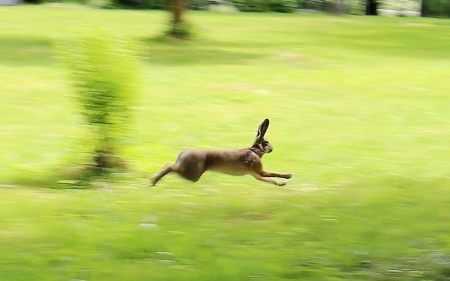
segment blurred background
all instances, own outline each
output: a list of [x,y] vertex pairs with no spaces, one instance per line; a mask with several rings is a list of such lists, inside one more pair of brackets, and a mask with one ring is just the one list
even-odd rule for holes
[[[280,0],[190,1],[178,0],[164,1],[20,2],[0,0],[0,280],[414,280],[450,280],[449,192],[450,184],[448,167],[450,132],[449,121],[450,47],[450,0],[402,1],[306,1]],[[266,137],[274,147],[274,152],[263,157],[266,170],[295,174],[285,187],[275,187],[247,176],[236,177],[208,172],[195,184],[171,174],[151,188],[148,179],[186,147],[240,149],[252,145],[258,125],[267,117],[271,122]]]

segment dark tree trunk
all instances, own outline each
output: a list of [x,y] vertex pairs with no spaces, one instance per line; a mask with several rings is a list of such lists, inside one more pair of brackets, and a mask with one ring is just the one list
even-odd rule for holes
[[170,10],[171,14],[171,23],[170,21],[171,26],[167,34],[174,37],[181,39],[187,39],[190,35],[188,26],[185,21],[183,16],[186,5],[186,0],[167,0],[168,6]]
[[422,0],[421,5],[421,15],[422,17],[426,17],[430,15],[429,14],[428,1],[426,0]]
[[365,14],[368,15],[378,15],[377,9],[378,7],[378,1],[376,0],[366,0],[366,5]]
[[173,16],[173,20],[172,18],[173,24],[182,24],[183,22],[182,15],[184,8],[184,0],[171,0],[171,8]]

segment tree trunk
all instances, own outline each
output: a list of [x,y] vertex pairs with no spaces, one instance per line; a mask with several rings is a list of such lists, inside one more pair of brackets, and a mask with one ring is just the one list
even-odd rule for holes
[[185,21],[183,16],[186,4],[186,0],[167,0],[168,6],[170,10],[171,14],[171,20],[170,24],[171,24],[169,31],[166,33],[169,35],[181,39],[186,39],[191,36],[188,26]]
[[366,5],[365,14],[368,15],[378,15],[377,9],[378,7],[378,0],[366,0]]
[[183,22],[182,13],[183,15],[184,5],[184,0],[170,0],[169,3],[170,8],[172,13],[172,23],[175,24],[180,24]]
[[426,17],[427,15],[428,9],[426,0],[422,0],[421,3],[421,15],[422,17]]

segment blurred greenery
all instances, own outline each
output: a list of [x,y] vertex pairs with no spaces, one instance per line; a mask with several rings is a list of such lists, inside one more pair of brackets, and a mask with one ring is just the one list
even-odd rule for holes
[[[188,19],[198,29],[199,37],[189,42],[157,38],[166,27],[168,14],[156,11],[96,10],[79,5],[3,7],[0,43],[0,280],[382,280],[448,280],[450,257],[449,221],[450,185],[448,166],[450,133],[449,121],[450,42],[447,20],[415,18],[332,17],[314,14],[230,14],[189,12]],[[109,30],[118,38],[137,43],[145,77],[142,93],[133,109],[136,122],[131,124],[132,134],[124,143],[123,156],[131,162],[132,171],[108,181],[101,179],[93,182],[90,189],[78,190],[60,180],[70,178],[70,163],[83,163],[88,155],[89,135],[78,112],[73,88],[64,66],[56,57],[52,44],[82,30],[81,24]],[[207,173],[195,185],[174,175],[167,176],[154,188],[148,187],[148,177],[185,147],[236,148],[250,146],[258,124],[265,118],[272,120],[266,136],[274,146],[274,152],[263,159],[268,170],[295,173],[285,188],[273,187],[250,178]]]
[[450,16],[450,1],[444,0],[423,0],[421,4],[421,8],[422,14],[423,16],[432,17],[442,17],[449,18]]
[[128,42],[113,40],[107,32],[96,30],[85,30],[81,38],[71,38],[59,43],[59,51],[61,59],[67,62],[67,67],[74,85],[81,114],[90,128],[92,133],[89,138],[94,140],[93,157],[98,168],[116,168],[124,165],[117,159],[117,152],[122,145],[121,141],[124,137],[132,121],[131,114],[133,103],[139,91],[139,82],[141,77],[134,46]]
[[[303,9],[307,12],[317,11],[331,13],[337,13],[337,0],[190,0],[186,4],[190,9],[199,10],[225,11],[230,12],[238,10],[244,12],[275,12],[290,13]],[[401,16],[412,15],[408,12],[418,12],[422,9],[422,15],[429,17],[448,17],[448,0],[383,0],[378,2],[378,8],[383,9],[384,13]],[[75,3],[95,6],[107,9],[146,9],[167,10],[167,3],[163,0],[25,0],[26,3],[45,4],[62,5]],[[361,15],[365,14],[366,0],[345,0],[343,3],[342,12],[352,14]]]

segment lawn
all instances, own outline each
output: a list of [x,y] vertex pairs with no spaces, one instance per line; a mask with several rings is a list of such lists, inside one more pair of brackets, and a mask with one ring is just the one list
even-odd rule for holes
[[[168,21],[167,13],[153,11],[101,10],[77,5],[1,7],[0,63],[0,280],[393,280],[450,280],[450,180],[449,176],[450,106],[450,35],[447,20],[397,17],[336,17],[314,14],[255,14],[191,12],[187,15],[197,34],[196,39],[185,42],[159,39]],[[133,109],[134,122],[121,154],[130,163],[131,171],[108,181],[99,179],[86,189],[64,183],[74,163],[84,163],[88,157],[89,137],[78,110],[66,68],[58,59],[54,46],[61,41],[100,28],[119,38],[138,43],[141,69],[142,90]],[[292,172],[294,176],[285,187],[272,186],[252,178],[206,173],[198,183],[193,184],[173,175],[166,176],[155,188],[148,185],[148,177],[174,158],[185,147],[236,148],[250,146],[258,125],[265,117],[272,121],[266,136],[274,146],[274,152],[264,157],[265,166],[269,171]]]

